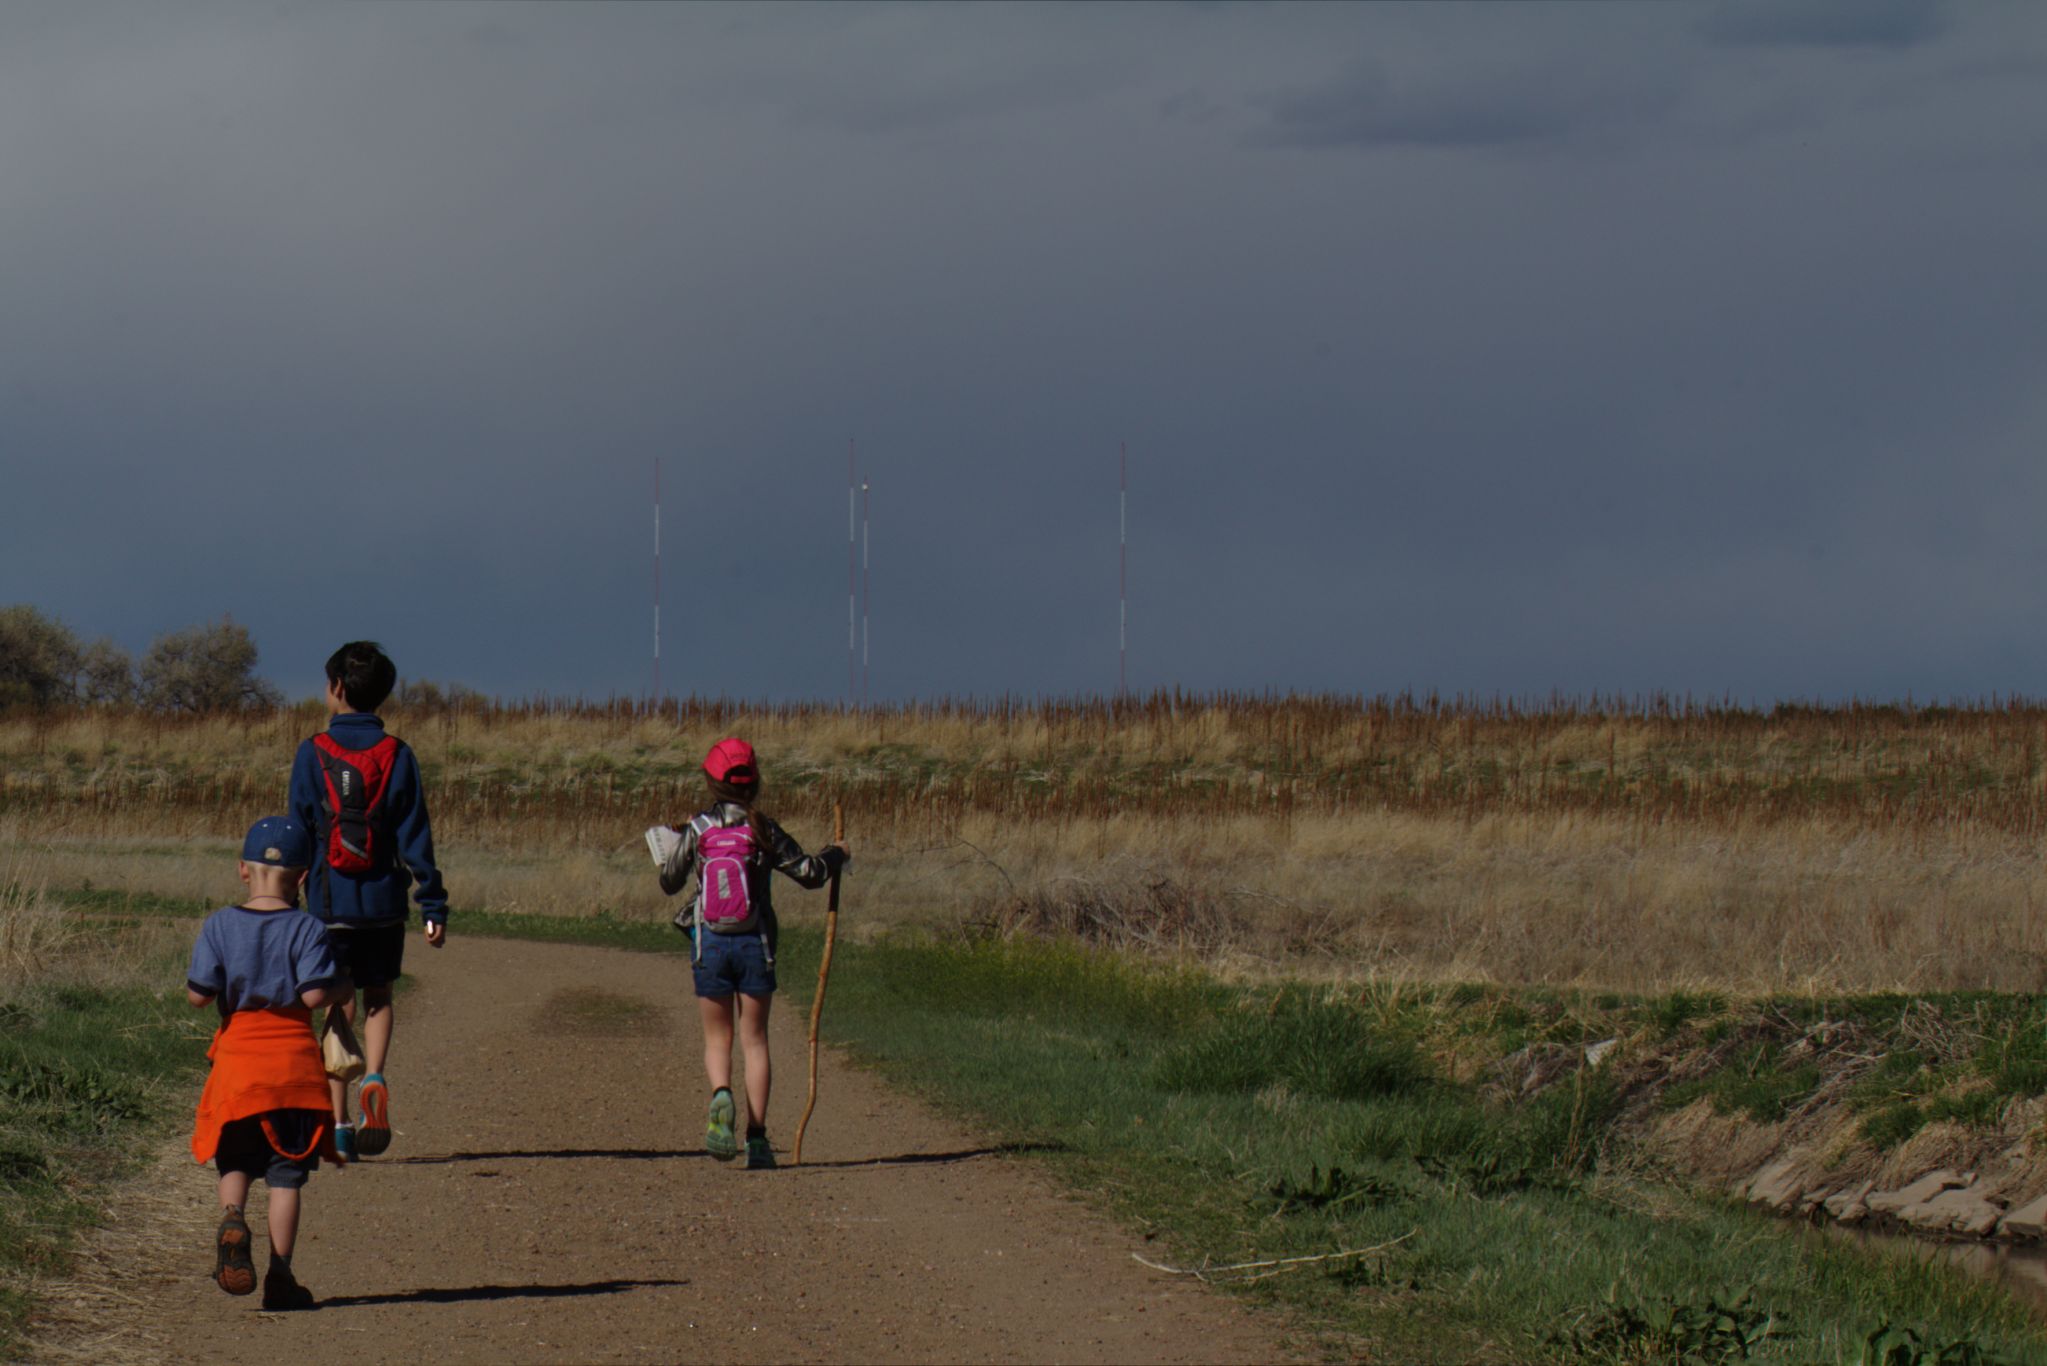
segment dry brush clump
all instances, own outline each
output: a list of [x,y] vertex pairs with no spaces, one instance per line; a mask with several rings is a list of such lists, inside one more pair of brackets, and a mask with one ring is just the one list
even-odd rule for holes
[[[1744,708],[1671,699],[1554,699],[1541,705],[1433,699],[1155,695],[1126,701],[945,701],[860,710],[814,705],[510,703],[416,688],[388,719],[420,751],[443,858],[460,904],[563,913],[664,914],[637,843],[644,824],[682,818],[703,804],[698,758],[722,734],[747,734],[765,756],[769,809],[813,846],[843,800],[856,852],[853,910],[869,923],[975,923],[1009,932],[1059,932],[1254,960],[1312,960],[1333,971],[1665,988],[1700,981],[1746,990],[2036,986],[2047,948],[2034,910],[2047,896],[2036,845],[2047,828],[2040,762],[2047,706],[2014,700],[1951,708],[1876,706]],[[200,896],[246,822],[281,805],[293,747],[325,721],[317,706],[187,718],[102,708],[0,716],[0,834],[40,851],[56,886],[94,884]]]

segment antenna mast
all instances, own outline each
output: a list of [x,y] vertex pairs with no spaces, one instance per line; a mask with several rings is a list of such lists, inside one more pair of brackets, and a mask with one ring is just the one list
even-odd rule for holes
[[1119,443],[1119,669],[1118,698],[1127,695],[1127,444]]
[[864,479],[860,483],[861,505],[860,527],[861,543],[861,598],[860,621],[861,647],[861,694],[863,705],[871,705],[871,691],[869,685],[869,651],[868,610],[871,580],[869,561],[869,483]]
[[660,458],[657,454],[654,461],[653,622],[653,698],[657,711],[662,695],[661,683],[660,616],[661,583],[660,518]]
[[858,703],[857,623],[856,608],[857,570],[856,547],[856,503],[855,444],[849,437],[848,448],[849,499],[848,544],[848,703]]

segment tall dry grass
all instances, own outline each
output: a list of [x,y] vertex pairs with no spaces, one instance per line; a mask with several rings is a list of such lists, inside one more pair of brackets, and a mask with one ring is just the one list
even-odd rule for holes
[[75,939],[75,927],[49,895],[42,872],[18,857],[0,866],[0,999],[5,999],[11,988],[41,978],[56,964]]
[[[2042,969],[2040,838],[2047,828],[2041,761],[2047,706],[2014,700],[1967,707],[1732,708],[1659,699],[1518,705],[1420,700],[1158,696],[1126,703],[953,702],[860,711],[821,706],[472,704],[388,715],[419,752],[455,907],[498,910],[665,916],[637,832],[700,807],[699,756],[721,734],[745,733],[763,752],[771,808],[807,844],[821,843],[833,801],[844,800],[858,857],[846,904],[866,924],[972,925],[1001,933],[1063,933],[1264,967],[1346,974],[1485,978],[1654,990],[1682,984],[1748,991],[2038,987]],[[281,808],[293,748],[325,717],[305,708],[183,721],[129,712],[0,717],[0,845],[34,851],[53,887],[96,886],[223,901],[234,894],[233,840],[252,818]]]

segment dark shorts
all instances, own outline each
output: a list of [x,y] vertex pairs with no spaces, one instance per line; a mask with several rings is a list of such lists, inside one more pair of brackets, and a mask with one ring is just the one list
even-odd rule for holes
[[298,1109],[286,1109],[232,1121],[222,1128],[215,1156],[216,1169],[220,1174],[239,1173],[263,1180],[274,1189],[295,1189],[303,1186],[309,1174],[320,1164],[317,1152],[297,1161],[289,1160],[276,1151],[262,1124],[267,1119],[280,1144],[292,1152],[303,1152],[313,1143],[319,1126],[332,1120],[328,1113]]
[[694,967],[695,995],[705,998],[719,998],[737,993],[763,996],[772,994],[777,986],[774,967],[759,933],[727,934],[698,931],[701,945]]
[[345,922],[329,922],[329,940],[341,968],[350,975],[358,989],[388,986],[400,978],[408,925],[402,921],[386,925],[370,925],[350,929]]

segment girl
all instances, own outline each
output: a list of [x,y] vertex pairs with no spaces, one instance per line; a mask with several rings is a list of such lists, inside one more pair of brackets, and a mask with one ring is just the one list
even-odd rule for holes
[[705,1038],[705,1067],[712,1087],[705,1146],[714,1158],[728,1161],[737,1155],[731,1078],[735,1017],[744,1054],[747,1086],[746,1167],[759,1170],[776,1166],[765,1124],[771,1081],[768,1033],[769,1004],[776,987],[774,960],[778,927],[771,901],[769,869],[780,871],[805,888],[820,888],[849,861],[845,850],[833,844],[811,857],[775,822],[756,809],[761,784],[753,750],[743,739],[725,738],[712,747],[703,766],[713,804],[682,827],[656,827],[647,833],[665,894],[676,894],[695,871],[698,888],[674,923],[692,936],[695,986]]

